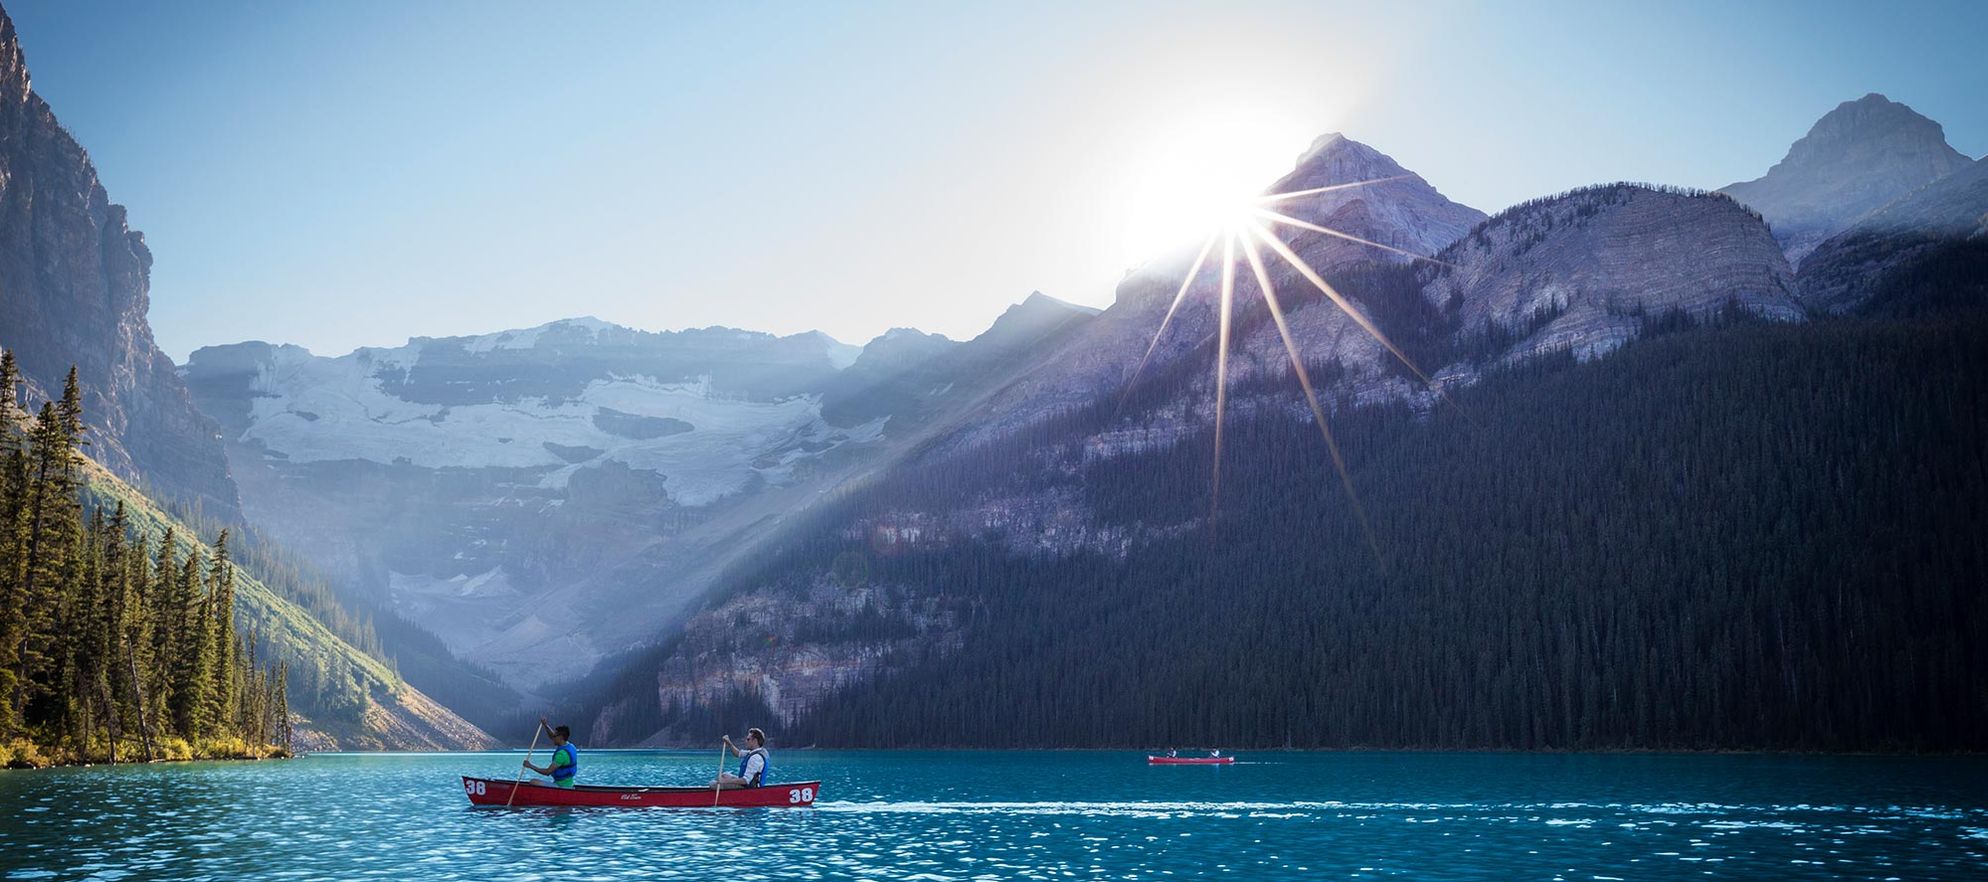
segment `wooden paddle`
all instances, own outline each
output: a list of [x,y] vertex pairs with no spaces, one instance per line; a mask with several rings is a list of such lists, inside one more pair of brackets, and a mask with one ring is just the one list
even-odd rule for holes
[[[528,753],[526,761],[527,765],[534,754],[537,741],[546,724],[541,720],[535,730],[531,745],[528,749]],[[521,766],[514,783],[513,789],[507,799],[506,808],[511,807],[518,789],[521,784],[525,768]]]
[[719,807],[719,800],[722,793],[722,779],[726,757],[726,748],[721,742],[717,771],[717,775],[714,779],[714,795],[713,808]]

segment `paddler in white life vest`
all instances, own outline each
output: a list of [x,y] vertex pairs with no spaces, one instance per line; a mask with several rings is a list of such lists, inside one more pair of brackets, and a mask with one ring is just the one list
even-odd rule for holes
[[722,772],[714,782],[714,788],[722,789],[756,788],[769,780],[770,756],[765,747],[766,737],[762,730],[755,727],[747,730],[745,747],[734,744],[727,734],[723,739],[724,747],[741,760],[737,774]]
[[549,776],[555,786],[569,789],[574,787],[579,766],[577,748],[570,743],[570,730],[568,726],[549,727],[545,719],[541,717],[540,726],[550,732],[554,753],[545,767],[533,765],[528,759],[523,763],[524,767],[536,773]]

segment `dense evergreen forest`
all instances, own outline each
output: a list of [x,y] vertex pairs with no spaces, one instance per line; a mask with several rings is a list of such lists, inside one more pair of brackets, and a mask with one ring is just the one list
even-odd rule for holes
[[[1651,321],[1649,338],[1590,364],[1548,359],[1487,379],[1426,414],[1399,408],[1340,408],[1334,424],[1374,535],[1369,544],[1302,408],[1260,410],[1228,427],[1220,517],[1208,524],[1211,439],[1206,434],[1170,449],[1088,463],[1079,455],[1044,463],[1043,451],[1113,420],[1107,405],[969,455],[945,457],[852,495],[736,584],[774,584],[782,573],[832,571],[838,557],[862,556],[869,580],[940,596],[966,624],[964,646],[901,659],[885,677],[851,686],[781,734],[787,742],[847,745],[1171,745],[1559,749],[1982,750],[1988,742],[1988,314],[1976,309],[1900,318],[1700,327],[1674,316]],[[947,540],[880,555],[842,525],[889,512],[918,511],[985,486],[990,474],[1075,489],[1104,523],[1189,527],[1185,537],[1136,545],[1128,555],[1021,556],[996,542]],[[659,709],[661,723],[694,709]]]
[[11,353],[0,353],[0,764],[26,765],[79,761],[274,755],[288,750],[288,670],[259,663],[260,640],[235,628],[235,574],[226,531],[220,532],[211,548],[169,530],[156,538],[132,527],[123,508],[86,507],[82,474],[84,418],[75,370],[71,370],[62,396],[29,417],[16,397],[20,382]]

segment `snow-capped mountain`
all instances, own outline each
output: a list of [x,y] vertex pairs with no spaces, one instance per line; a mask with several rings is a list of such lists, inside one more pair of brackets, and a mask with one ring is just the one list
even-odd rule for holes
[[338,358],[320,358],[298,347],[247,343],[196,351],[185,373],[207,400],[226,385],[247,393],[247,412],[228,408],[243,427],[235,441],[261,449],[264,456],[295,464],[353,460],[430,469],[511,469],[543,473],[535,486],[558,490],[577,470],[612,462],[661,476],[667,500],[679,506],[706,506],[757,481],[787,481],[795,463],[847,444],[876,438],[880,421],[837,429],[821,421],[819,402],[803,393],[835,373],[839,345],[816,334],[786,339],[719,328],[652,336],[586,318],[476,337],[413,341],[399,348],[366,348]]
[[[183,374],[202,408],[219,419],[249,517],[351,585],[369,586],[380,600],[441,635],[460,654],[528,682],[550,670],[568,674],[595,658],[592,642],[567,639],[580,624],[624,613],[629,599],[578,588],[602,580],[629,587],[614,571],[661,540],[680,537],[749,496],[809,481],[828,463],[862,458],[847,449],[877,443],[885,418],[836,427],[822,419],[819,391],[854,350],[817,333],[784,337],[719,328],[650,334],[587,318],[477,336],[415,339],[400,347],[362,349],[337,358],[255,341],[195,351]],[[514,655],[548,641],[564,650],[564,665]],[[652,588],[673,583],[666,564],[642,578]]]
[[[953,398],[968,398],[1008,360],[1059,329],[1055,321],[1037,322],[1000,335],[1007,347],[958,343],[960,354],[981,360],[975,376],[961,376],[949,344],[932,348],[938,364],[890,354],[930,337],[895,331],[861,351],[818,333],[781,336],[723,328],[651,333],[584,318],[474,336],[423,339],[326,358],[294,346],[251,342],[200,349],[181,373],[202,408],[219,420],[249,518],[320,566],[440,635],[456,653],[526,685],[582,672],[601,656],[645,640],[771,524],[840,482],[882,462]],[[1084,311],[1039,296],[1015,308],[1029,315],[1083,317]]]
[[[1448,200],[1370,147],[1328,135],[1274,192],[1393,177],[1400,181],[1333,192],[1307,217],[1376,219],[1356,234],[1438,258],[1424,262],[1320,237],[1300,241],[1331,282],[1447,389],[1475,383],[1491,370],[1562,351],[1592,361],[1679,313],[1702,319],[1731,305],[1773,321],[1802,321],[1787,261],[1759,216],[1725,195],[1630,184],[1603,185],[1528,202],[1489,218]],[[1169,542],[1194,530],[1205,509],[1165,512],[1141,504],[1154,477],[1123,465],[1203,439],[1212,417],[1216,270],[1205,268],[1156,346],[1155,334],[1181,280],[1157,263],[1125,279],[1113,307],[1079,325],[980,407],[936,424],[910,464],[853,493],[885,501],[879,507],[797,527],[817,531],[798,543],[863,536],[879,556],[964,547],[1032,559],[1132,561],[1135,547]],[[942,584],[850,585],[841,573],[782,570],[734,580],[737,589],[682,625],[682,642],[656,660],[657,697],[606,696],[594,733],[637,743],[675,706],[718,700],[741,689],[762,696],[784,722],[804,719],[832,694],[972,638]],[[1268,273],[1289,313],[1289,324],[1329,408],[1406,402],[1421,410],[1435,406],[1435,395],[1348,315],[1317,294],[1292,269]],[[1237,423],[1304,410],[1280,336],[1267,316],[1254,279],[1244,278],[1238,288],[1228,416]],[[903,621],[896,641],[850,640],[862,615]],[[898,333],[892,349],[939,361],[946,344]],[[725,637],[739,623],[780,638],[747,647]],[[1154,351],[1135,395],[1125,385],[1151,345]],[[929,494],[909,475],[933,475],[947,490]],[[786,623],[819,623],[812,643]]]
[[[853,351],[819,335],[774,336],[718,328],[656,335],[586,320],[321,358],[290,348],[245,343],[197,352],[185,375],[203,405],[222,422],[250,514],[314,558],[375,589],[462,654],[529,686],[577,675],[602,657],[673,634],[688,641],[658,658],[658,702],[724,700],[724,689],[755,689],[787,715],[804,714],[831,691],[891,671],[895,650],[871,644],[815,643],[780,622],[889,619],[912,658],[959,643],[966,627],[939,585],[862,586],[862,573],[798,572],[766,576],[783,587],[764,591],[751,566],[784,542],[859,537],[881,556],[939,541],[1052,559],[1124,560],[1129,549],[1190,531],[1201,511],[1161,513],[1126,505],[1141,485],[1113,464],[1185,448],[1210,417],[1216,271],[1194,278],[1166,334],[1154,339],[1187,263],[1170,256],[1130,274],[1102,314],[1034,294],[969,342],[898,328]],[[1309,232],[1281,234],[1446,389],[1477,382],[1487,371],[1560,351],[1593,360],[1679,313],[1701,318],[1733,305],[1767,320],[1802,320],[1787,260],[1759,215],[1724,195],[1616,183],[1537,200],[1490,217],[1453,202],[1378,151],[1336,135],[1323,138],[1272,191],[1378,181],[1280,205],[1308,221],[1439,260],[1431,263]],[[1401,402],[1426,411],[1437,397],[1346,314],[1275,262],[1268,272],[1329,408]],[[1240,420],[1299,409],[1287,357],[1252,278],[1239,283],[1230,414]],[[646,737],[661,705],[619,695],[596,721],[596,734],[631,742]],[[833,488],[874,489],[901,501],[858,518],[814,504]],[[744,621],[778,640],[744,648],[727,629]],[[1151,346],[1143,392],[1127,404],[1121,395]],[[915,480],[947,474],[942,495]]]
[[1786,156],[1759,179],[1727,185],[1723,191],[1760,212],[1772,227],[1791,263],[1799,265],[1817,245],[1896,199],[1968,165],[1971,160],[1947,144],[1942,125],[1876,92],[1842,104],[1819,119],[1805,136],[1793,144]]

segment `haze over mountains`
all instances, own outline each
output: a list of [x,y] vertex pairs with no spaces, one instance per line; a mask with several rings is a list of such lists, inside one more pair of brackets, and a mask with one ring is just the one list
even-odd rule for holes
[[1038,295],[1012,309],[979,339],[958,344],[909,331],[887,334],[862,352],[816,333],[783,337],[721,328],[651,334],[588,319],[474,337],[416,340],[394,349],[367,349],[331,359],[295,347],[253,343],[200,349],[183,372],[200,406],[220,419],[249,517],[344,581],[440,635],[458,654],[526,685],[579,674],[603,656],[644,640],[703,587],[699,575],[750,546],[753,533],[890,454],[924,421],[933,396],[967,397],[1010,356],[1091,312]]
[[[829,573],[796,577],[812,587],[777,601],[757,592],[694,615],[699,599],[791,534],[823,492],[984,453],[1123,392],[1177,286],[1188,255],[1164,256],[1127,277],[1113,306],[1099,315],[1035,294],[967,344],[900,328],[871,341],[850,361],[819,334],[784,338],[719,329],[652,335],[585,320],[326,358],[259,343],[201,349],[184,372],[202,407],[222,420],[248,508],[288,542],[444,637],[453,650],[528,688],[578,675],[593,663],[683,627],[682,651],[652,660],[661,697],[645,712],[621,704],[602,713],[600,738],[628,741],[630,719],[661,725],[659,709],[760,694],[797,722],[830,693],[892,670],[887,645],[814,640],[769,624],[768,650],[725,655],[700,630],[764,616],[834,633],[837,617],[917,622],[898,638],[919,647],[960,639],[958,621],[917,591],[840,590]],[[1803,322],[1812,311],[1763,217],[1725,195],[1620,184],[1595,187],[1486,215],[1454,202],[1374,148],[1333,133],[1320,138],[1269,192],[1372,181],[1282,205],[1293,216],[1408,251],[1437,254],[1444,268],[1312,232],[1280,231],[1307,261],[1343,284],[1440,385],[1454,389],[1543,356],[1598,358],[1636,339],[1657,319],[1713,320],[1730,311],[1776,322]],[[873,515],[837,528],[900,548],[939,537],[1023,555],[1124,554],[1193,532],[1195,523],[1115,522],[1084,501],[1089,468],[1194,442],[1209,420],[1216,272],[1202,272],[1149,362],[1144,416],[1041,446],[1054,480],[1006,469],[937,509]],[[1395,401],[1425,410],[1439,399],[1288,267],[1272,273],[1306,353],[1340,407]],[[1236,355],[1237,413],[1269,414],[1292,408],[1285,351],[1245,281]],[[1810,163],[1828,146],[1832,164],[1892,155],[1881,145],[1924,132],[1924,119],[1902,112],[1818,128],[1792,155]],[[1871,213],[1865,188],[1842,197],[1835,181],[1791,160],[1771,174],[1779,195],[1853,219]]]
[[[340,610],[381,619],[375,656],[316,628],[300,641],[364,669],[381,713],[355,739],[418,731],[428,746],[482,737],[450,715],[392,716],[429,703],[383,664],[481,720],[548,704],[584,723],[588,744],[668,743],[745,713],[822,743],[1049,744],[1097,731],[1187,742],[1481,746],[1815,746],[1787,734],[1804,711],[1842,723],[1825,746],[1966,746],[1979,706],[1938,714],[1981,668],[1982,615],[1916,618],[1925,608],[1976,610],[1982,539],[1958,516],[1921,524],[1897,494],[1913,490],[1960,514],[1980,482],[1981,384],[1954,369],[1984,332],[1977,319],[1988,171],[1946,145],[1938,124],[1876,94],[1832,110],[1764,177],[1713,192],[1615,182],[1545,197],[1486,216],[1369,146],[1336,133],[1320,137],[1269,192],[1358,184],[1281,204],[1289,215],[1435,261],[1287,227],[1278,234],[1409,354],[1407,367],[1295,272],[1273,263],[1270,280],[1350,458],[1351,498],[1332,469],[1254,280],[1240,273],[1224,466],[1236,474],[1219,501],[1209,488],[1218,271],[1203,269],[1156,341],[1192,255],[1159,255],[1127,276],[1102,312],[1033,293],[966,342],[899,328],[857,347],[812,332],[782,337],[728,327],[654,333],[587,318],[331,355],[259,340],[205,347],[175,371],[144,324],[150,255],[28,82],[10,23],[0,23],[0,330],[40,397],[78,365],[100,462],[167,503],[254,528],[323,577]],[[1896,560],[1869,542],[1907,525],[1950,555]],[[1703,720],[1658,739],[1651,715],[1686,706]],[[1931,321],[1923,354],[1879,314]],[[1721,384],[1719,394],[1643,394],[1637,383]],[[1941,451],[1912,473],[1891,471],[1920,440]],[[1868,537],[1831,514],[1870,504]],[[1684,672],[1676,660],[1716,650],[1720,663]],[[1802,672],[1786,689],[1756,676],[1768,668]],[[1911,426],[1916,433],[1862,434],[1869,424]]]

